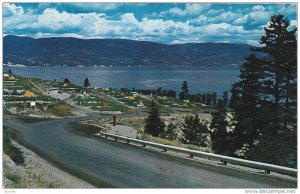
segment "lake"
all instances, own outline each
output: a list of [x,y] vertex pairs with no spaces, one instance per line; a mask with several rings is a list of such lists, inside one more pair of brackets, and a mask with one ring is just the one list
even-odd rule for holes
[[44,79],[62,81],[67,78],[73,83],[79,85],[83,85],[83,82],[86,77],[90,80],[91,86],[119,88],[126,87],[130,89],[134,87],[136,89],[156,89],[161,86],[164,89],[172,89],[179,93],[181,89],[181,85],[183,81],[187,81],[191,93],[206,92],[210,92],[214,91],[217,92],[218,96],[222,94],[222,92],[229,89],[232,83],[233,83],[238,79],[239,69],[236,67],[219,68],[179,67],[12,67],[4,66],[3,70],[7,72],[10,68],[14,74],[30,77],[34,77]]

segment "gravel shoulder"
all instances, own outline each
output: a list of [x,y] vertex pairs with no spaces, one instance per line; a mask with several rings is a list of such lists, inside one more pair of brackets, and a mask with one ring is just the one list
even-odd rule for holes
[[18,166],[10,159],[8,155],[3,154],[3,174],[4,172],[3,187],[6,188],[94,188],[94,186],[86,182],[63,171],[54,166],[30,150],[21,145],[15,141],[12,140],[13,145],[19,148],[23,153],[25,160],[25,166]]

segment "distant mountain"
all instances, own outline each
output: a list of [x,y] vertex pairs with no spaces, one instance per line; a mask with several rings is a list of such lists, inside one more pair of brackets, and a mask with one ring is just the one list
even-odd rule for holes
[[130,66],[139,65],[147,66],[152,65],[157,66],[161,65],[166,66],[178,65],[183,66],[190,66],[213,67],[226,66],[234,64],[240,65],[243,61],[245,57],[251,54],[250,46],[245,44],[209,43],[193,43],[169,45],[152,42],[120,39],[88,39],[66,38],[62,37],[58,38],[43,38],[35,39],[27,37],[21,37],[10,35],[3,37],[4,63],[10,62],[14,64],[21,64],[29,66],[76,66],[81,65],[85,66],[104,65],[122,66],[132,65]]

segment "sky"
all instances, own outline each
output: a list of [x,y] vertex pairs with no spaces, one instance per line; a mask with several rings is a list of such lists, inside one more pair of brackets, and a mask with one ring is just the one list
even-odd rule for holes
[[158,42],[166,44],[197,43],[206,42],[217,42],[247,44],[258,46],[260,37],[264,34],[264,27],[268,25],[268,22],[273,15],[282,14],[290,20],[291,24],[291,29],[297,26],[297,7],[296,3],[286,4],[221,4],[195,3],[191,4],[185,3],[98,3],[3,3],[3,35],[13,35],[26,36],[35,38],[46,37],[72,37],[89,39],[94,38],[108,38],[112,39],[117,38]]

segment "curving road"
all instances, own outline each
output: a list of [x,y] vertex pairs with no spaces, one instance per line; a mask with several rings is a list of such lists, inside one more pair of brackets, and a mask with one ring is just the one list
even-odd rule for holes
[[257,174],[224,168],[201,164],[171,156],[151,151],[144,150],[140,148],[107,140],[88,137],[72,132],[71,128],[75,121],[81,120],[78,118],[40,121],[38,122],[25,122],[17,117],[9,115],[4,115],[4,126],[12,128],[16,130],[18,135],[18,140],[61,168],[73,174],[82,178],[99,187],[148,188],[275,188],[281,188],[285,187],[294,188],[297,186],[295,181],[272,177],[267,175]]

